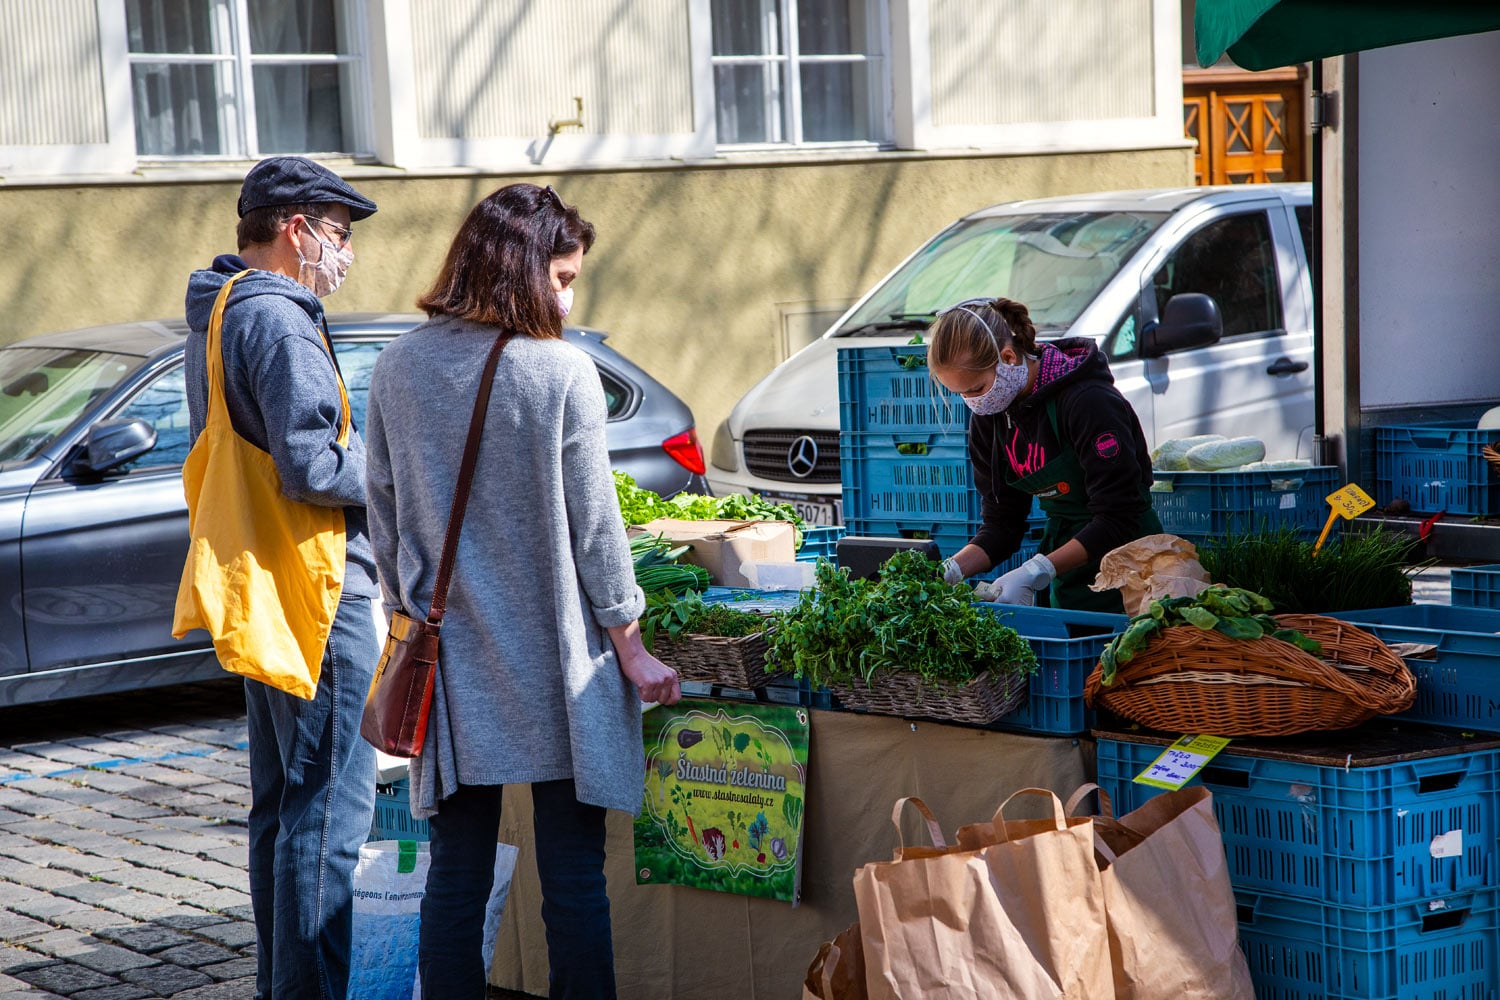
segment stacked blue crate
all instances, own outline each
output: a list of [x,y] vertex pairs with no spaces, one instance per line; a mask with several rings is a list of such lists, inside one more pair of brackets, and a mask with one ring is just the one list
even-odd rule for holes
[[[838,351],[841,434],[841,470],[844,524],[849,535],[935,539],[944,557],[957,553],[976,534],[981,524],[981,499],[974,487],[967,451],[968,407],[929,376],[925,345],[866,347],[841,347]],[[1010,560],[975,579],[990,579],[1018,566],[1036,552],[1045,517],[1034,501],[1021,548]]]
[[[1366,1000],[1450,1000],[1455,997],[1493,999],[1500,990],[1498,955],[1500,926],[1500,738],[1477,743],[1449,730],[1386,726],[1379,736],[1371,726],[1351,735],[1233,746],[1217,757],[1191,783],[1210,788],[1237,900],[1240,936],[1260,998],[1308,1000],[1317,997]],[[1160,792],[1132,780],[1160,754],[1169,740],[1130,734],[1098,733],[1098,783],[1113,797],[1116,814],[1126,813]]]

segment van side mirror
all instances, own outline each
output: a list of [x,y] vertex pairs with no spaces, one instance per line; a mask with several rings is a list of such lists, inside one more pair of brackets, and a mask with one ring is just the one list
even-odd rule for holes
[[120,419],[99,422],[91,427],[84,442],[82,451],[74,462],[74,471],[89,473],[104,473],[139,457],[155,447],[158,434],[152,424],[140,419]]
[[1144,331],[1139,350],[1141,357],[1157,357],[1175,351],[1217,343],[1223,335],[1223,323],[1219,307],[1211,296],[1201,293],[1180,293],[1167,300],[1160,322]]

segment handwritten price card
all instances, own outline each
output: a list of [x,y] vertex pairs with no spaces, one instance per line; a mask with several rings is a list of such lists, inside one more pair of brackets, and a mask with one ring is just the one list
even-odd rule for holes
[[1375,506],[1375,501],[1357,485],[1351,483],[1324,498],[1331,506],[1330,514],[1314,547],[1315,556],[1324,544],[1333,525],[1338,518],[1352,520]]
[[1358,486],[1354,484],[1349,484],[1326,497],[1326,501],[1331,505],[1334,513],[1345,519],[1352,519],[1375,506],[1375,501]]
[[1188,782],[1215,756],[1229,744],[1229,739],[1204,735],[1185,735],[1170,746],[1144,771],[1134,778],[1134,782],[1153,787],[1168,790],[1178,790]]

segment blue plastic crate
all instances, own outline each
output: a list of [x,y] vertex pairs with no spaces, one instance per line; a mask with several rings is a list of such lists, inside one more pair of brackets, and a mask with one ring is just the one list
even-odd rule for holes
[[1412,657],[1405,660],[1417,680],[1417,697],[1412,707],[1395,718],[1473,730],[1500,731],[1500,633],[1500,610],[1432,604],[1421,604],[1340,612],[1331,615],[1359,625],[1387,643],[1418,643],[1436,645],[1436,652],[1429,657]]
[[1236,891],[1239,934],[1258,1000],[1494,1000],[1500,990],[1500,903],[1494,890],[1387,908],[1338,907],[1307,900]]
[[978,521],[982,515],[981,496],[974,487],[966,442],[962,439],[933,434],[843,434],[840,445],[843,515],[846,522],[867,519],[911,518],[964,524]]
[[803,544],[794,557],[799,561],[815,562],[820,558],[825,558],[836,562],[837,542],[846,532],[844,526],[829,526],[805,527],[803,531]]
[[[1460,752],[1368,767],[1322,765],[1225,752],[1215,757],[1192,783],[1210,788],[1235,889],[1282,894],[1340,906],[1385,906],[1500,886],[1500,749]],[[1133,810],[1160,791],[1133,781],[1165,749],[1166,741],[1146,743],[1100,737],[1097,742],[1098,783],[1111,795],[1117,815]]]
[[1130,622],[1125,615],[983,603],[984,607],[1028,641],[1038,659],[1038,671],[1031,677],[1028,703],[995,723],[994,727],[1057,735],[1075,735],[1086,731],[1091,721],[1083,699],[1085,680],[1096,664],[1103,647]]
[[1375,474],[1375,500],[1384,505],[1395,499],[1404,499],[1413,511],[1429,513],[1445,510],[1451,515],[1488,515],[1500,513],[1500,480],[1482,454],[1482,449],[1499,438],[1495,431],[1475,429],[1472,423],[1446,423],[1383,426],[1374,428]]
[[1328,508],[1325,498],[1340,487],[1338,467],[1318,466],[1305,469],[1245,472],[1155,472],[1151,500],[1165,531],[1196,542],[1236,532],[1292,527],[1305,537],[1316,538],[1327,520]]
[[1450,604],[1454,606],[1493,609],[1500,609],[1500,564],[1470,567],[1453,567],[1450,576]]
[[837,351],[838,385],[840,405],[840,425],[842,433],[943,433],[961,444],[965,441],[970,411],[960,398],[932,379],[926,364],[926,345],[840,347]]
[[430,839],[430,826],[428,821],[414,819],[410,811],[409,800],[410,796],[409,779],[403,777],[390,784],[377,784],[376,789],[376,799],[369,840],[407,840],[426,841]]

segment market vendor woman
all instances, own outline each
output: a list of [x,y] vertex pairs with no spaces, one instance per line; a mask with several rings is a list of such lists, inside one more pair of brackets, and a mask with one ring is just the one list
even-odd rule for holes
[[969,452],[976,487],[982,496],[983,524],[970,543],[943,563],[949,583],[984,572],[1012,556],[1021,545],[1034,496],[1048,517],[1037,554],[981,590],[981,596],[1005,603],[1117,612],[1124,610],[1118,590],[1090,591],[1103,554],[1129,541],[1162,530],[1150,502],[1151,463],[1143,432],[1133,408],[1115,387],[1106,359],[1091,338],[1066,338],[1039,345],[1026,305],[1004,298],[966,300],[941,312],[929,333],[928,364],[933,378],[960,396],[970,409]]

